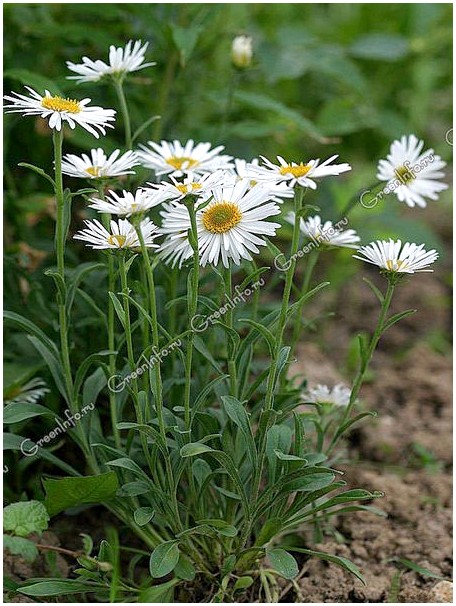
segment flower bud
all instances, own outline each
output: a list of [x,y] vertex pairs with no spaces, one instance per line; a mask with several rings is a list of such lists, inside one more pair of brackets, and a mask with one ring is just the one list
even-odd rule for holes
[[233,39],[231,55],[232,61],[235,67],[239,69],[243,69],[247,68],[251,65],[253,53],[252,42],[252,37],[245,35],[240,35]]

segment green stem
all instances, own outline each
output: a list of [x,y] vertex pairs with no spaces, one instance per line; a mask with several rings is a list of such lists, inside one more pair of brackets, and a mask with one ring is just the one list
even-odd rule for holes
[[[109,389],[109,399],[111,423],[116,448],[121,448],[121,443],[120,432],[117,426],[118,422],[116,395],[112,389]],[[115,351],[115,312],[113,303],[111,298],[108,293],[107,309],[108,321],[108,350]],[[113,253],[109,250],[108,255],[108,292],[115,293],[116,285]],[[109,367],[109,372],[111,377],[116,374],[116,354],[110,354],[108,363]],[[110,231],[111,214],[102,214],[102,220],[105,228]],[[104,186],[101,181],[98,186],[99,196],[101,200],[105,200],[104,190]]]
[[[155,403],[160,433],[166,449],[165,460],[167,479],[173,506],[175,517],[175,522],[178,529],[182,528],[179,512],[176,492],[177,488],[174,478],[173,470],[171,460],[167,446],[166,427],[164,414],[163,391],[160,363],[156,362],[153,367],[155,376]],[[153,272],[149,256],[148,250],[146,246],[140,224],[136,226],[136,230],[140,244],[147,281],[149,293],[149,301],[150,313],[152,321],[152,340],[155,352],[159,350],[159,336],[157,307]]]
[[[61,354],[66,389],[68,396],[68,405],[73,415],[78,412],[77,394],[74,394],[72,371],[69,349],[66,301],[65,266],[65,247],[67,228],[67,219],[65,209],[62,168],[63,128],[59,131],[53,130],[54,157],[55,173],[56,221],[55,241],[57,262],[57,270],[63,284],[63,293],[57,292]],[[83,450],[93,470],[98,471],[96,460],[92,453],[82,426],[78,423],[76,430]]]
[[276,334],[276,339],[275,350],[268,377],[265,401],[261,416],[267,415],[263,425],[260,418],[260,428],[258,437],[259,449],[258,465],[254,477],[252,497],[254,503],[258,495],[263,471],[267,434],[270,424],[269,414],[273,408],[274,395],[279,356],[282,345],[283,337],[287,319],[287,315],[295,270],[296,266],[296,254],[299,246],[300,230],[300,212],[302,205],[304,194],[304,188],[298,187],[295,193],[294,203],[295,219],[291,246],[290,257],[286,273],[281,309]]
[[352,388],[349,403],[345,411],[343,422],[345,422],[349,417],[357,398],[365,377],[366,372],[370,363],[371,359],[383,332],[386,318],[392,299],[395,287],[394,281],[389,280],[387,290],[385,294],[376,328],[372,337],[365,355],[362,360]]
[[[234,346],[228,333],[226,334],[227,342],[228,372],[230,379],[230,392],[232,396],[237,397],[238,388],[236,364],[234,357]],[[230,303],[233,299],[232,282],[232,271],[230,266],[225,272],[225,282],[226,288]],[[226,321],[229,329],[234,330],[233,325],[233,311],[230,305],[226,315]]]
[[[129,292],[126,267],[125,262],[125,254],[122,250],[119,255],[119,269],[123,299],[123,308],[125,320],[125,326],[124,326],[126,341],[128,362],[131,372],[135,371],[136,364],[135,362],[131,328],[130,309],[128,298]],[[137,379],[133,379],[131,383],[133,400],[137,422],[140,425],[144,424],[144,416],[139,401],[139,395]],[[146,436],[140,431],[140,438],[144,454],[153,478],[155,478],[156,466],[152,460],[148,445]]]
[[[189,325],[191,326],[192,318],[197,314],[198,298],[199,276],[199,253],[197,235],[197,228],[194,198],[190,195],[187,199],[186,204],[190,219],[191,225],[191,233],[193,252],[193,261],[191,287],[191,292],[187,292],[188,302]],[[194,331],[189,333],[186,357],[184,402],[185,414],[185,422],[186,430],[190,432],[191,426],[191,406],[190,402],[191,390],[192,364],[193,351]]]
[[125,137],[125,144],[128,150],[132,150],[132,139],[131,124],[129,112],[122,81],[117,78],[113,79],[115,89],[117,94],[123,118],[124,123]]
[[[308,257],[299,298],[301,298],[308,292],[313,272],[319,256],[320,251],[316,250],[310,252]],[[302,323],[302,315],[305,303],[305,301],[301,301],[296,312],[294,327],[291,346],[290,357],[293,356],[295,348],[300,336]]]
[[[389,279],[387,289],[382,304],[381,310],[376,327],[366,352],[362,355],[359,369],[355,378],[353,384],[348,405],[340,422],[340,427],[349,420],[354,406],[356,402],[372,357],[384,330],[384,326],[395,288],[395,281]],[[326,454],[328,455],[334,448],[342,435],[336,433],[328,447]]]

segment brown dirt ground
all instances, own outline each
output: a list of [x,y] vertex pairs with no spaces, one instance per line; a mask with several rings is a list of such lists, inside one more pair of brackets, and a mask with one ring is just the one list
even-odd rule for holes
[[[399,287],[393,308],[393,312],[419,306],[419,313],[394,326],[385,336],[372,362],[373,378],[360,392],[366,408],[378,411],[378,419],[367,419],[350,436],[349,455],[356,463],[345,469],[348,485],[385,492],[385,497],[374,504],[388,514],[385,518],[361,511],[335,520],[337,539],[329,539],[318,547],[324,551],[349,558],[362,570],[367,582],[367,587],[339,568],[315,559],[308,562],[300,584],[300,596],[294,589],[284,596],[284,600],[308,603],[394,602],[411,603],[452,602],[451,584],[421,575],[392,561],[396,558],[403,558],[448,580],[452,574],[452,472],[452,411],[451,358],[436,351],[426,341],[426,335],[440,333],[446,335],[449,328],[448,313],[442,303],[448,295],[441,281],[431,275],[419,276],[419,286],[411,280]],[[328,347],[323,354],[315,344],[301,345],[292,374],[304,372],[311,384],[322,382],[332,384],[344,379],[349,326],[371,331],[377,305],[374,296],[366,297],[362,290],[365,286],[359,284],[344,289],[336,302],[336,309],[343,309],[344,322],[337,323],[323,337]],[[433,460],[426,466],[417,455],[416,444],[427,449]]]

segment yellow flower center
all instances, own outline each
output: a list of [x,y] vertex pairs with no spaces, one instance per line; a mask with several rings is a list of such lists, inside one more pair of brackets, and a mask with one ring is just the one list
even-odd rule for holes
[[403,261],[397,260],[387,260],[386,262],[386,266],[388,270],[393,272],[401,270],[407,264]]
[[220,234],[226,233],[236,226],[242,220],[242,213],[237,204],[229,202],[221,202],[211,206],[203,213],[202,220],[205,229],[211,233]]
[[280,173],[283,175],[291,174],[293,177],[298,178],[305,176],[309,172],[312,167],[312,164],[304,164],[302,161],[300,164],[295,166],[291,165],[281,166]]
[[65,99],[59,96],[52,97],[45,97],[41,100],[41,104],[43,108],[54,111],[61,112],[79,113],[81,110],[80,105],[78,101],[69,99]]
[[201,183],[195,182],[188,184],[182,184],[176,185],[176,187],[181,193],[186,194],[191,192],[189,191],[194,191],[198,190],[201,186]]
[[199,164],[199,161],[195,160],[190,157],[182,157],[172,156],[166,159],[167,163],[176,169],[181,170],[182,168],[189,169],[193,168]]
[[92,166],[90,167],[88,167],[85,172],[92,176],[93,177],[99,177],[100,175],[100,167]]
[[394,170],[396,176],[402,184],[407,184],[414,180],[415,178],[414,174],[405,166],[401,166]]
[[122,248],[124,245],[126,241],[126,236],[124,235],[115,234],[109,236],[107,242],[111,245],[118,246],[116,247]]

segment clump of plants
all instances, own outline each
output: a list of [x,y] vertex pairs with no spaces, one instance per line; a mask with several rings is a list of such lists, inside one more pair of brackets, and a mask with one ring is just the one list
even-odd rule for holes
[[[142,125],[132,125],[128,109],[128,74],[154,64],[144,63],[147,46],[140,41],[110,49],[108,62],[84,58],[81,63],[67,63],[78,83],[112,83],[117,93],[126,146],[108,154],[102,144],[84,155],[65,154],[65,130],[83,128],[98,139],[119,120],[115,111],[45,91],[6,95],[6,111],[46,119],[54,142],[54,172],[51,176],[39,167],[21,163],[47,180],[55,195],[55,266],[47,270],[51,305],[55,313],[55,330],[41,327],[25,314],[6,312],[7,325],[25,333],[48,368],[62,407],[57,413],[46,406],[46,391],[40,378],[12,393],[4,412],[4,422],[11,427],[5,446],[16,454],[12,465],[35,456],[53,466],[52,477],[43,477],[44,502],[17,503],[4,510],[9,521],[14,508],[32,507],[46,521],[62,511],[91,504],[102,504],[116,521],[97,551],[86,535],[80,552],[72,552],[80,566],[72,579],[32,579],[12,589],[28,596],[41,597],[78,594],[88,600],[153,602],[182,601],[199,590],[207,601],[234,602],[246,595],[257,601],[279,601],[279,577],[292,581],[298,576],[303,559],[313,555],[340,566],[362,580],[362,573],[348,559],[317,550],[310,541],[311,535],[320,542],[333,516],[366,509],[382,493],[347,487],[338,468],[346,436],[355,423],[375,414],[362,408],[359,397],[372,356],[384,331],[416,310],[389,313],[394,290],[406,276],[428,269],[439,255],[422,244],[380,240],[363,246],[348,217],[357,202],[369,208],[366,197],[353,196],[342,216],[323,221],[311,197],[323,178],[338,178],[352,168],[334,155],[323,161],[315,159],[244,161],[225,154],[223,147],[208,143],[155,141],[139,142],[157,116],[147,117]],[[359,337],[358,369],[349,385],[315,385],[290,379],[289,368],[297,354],[297,346],[307,335],[304,319],[306,304],[332,285],[326,281],[315,283],[314,271],[322,254],[330,259],[335,247],[355,250],[354,258],[377,266],[385,279],[383,291],[365,278],[380,306],[374,333]],[[440,180],[444,162],[412,135],[393,142],[388,159],[380,161],[376,191],[395,195],[410,206],[422,206],[446,187]],[[6,547],[33,559],[39,548],[9,522]],[[252,58],[251,41],[245,37],[233,44],[233,61],[239,70],[247,68]],[[82,311],[102,349],[93,349],[91,337],[82,344],[73,317]],[[53,419],[40,440],[27,439],[27,423]],[[85,204],[85,224],[71,214],[74,201]],[[291,242],[286,245],[277,236],[286,224],[292,228]],[[68,249],[78,253],[89,260],[77,264],[68,261]],[[68,178],[83,184],[74,190],[65,186]],[[55,439],[65,439],[65,449],[53,449]],[[139,540],[129,546],[124,539],[133,533]]]

